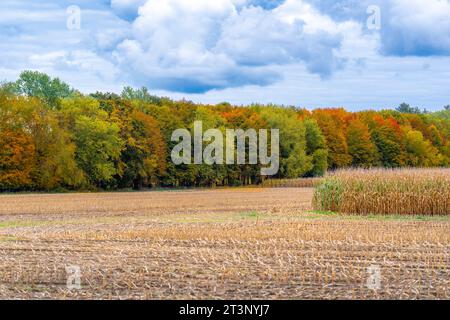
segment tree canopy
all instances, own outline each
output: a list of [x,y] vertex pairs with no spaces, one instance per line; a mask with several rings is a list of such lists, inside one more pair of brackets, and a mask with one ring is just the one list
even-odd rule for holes
[[38,72],[24,71],[16,82],[1,84],[0,89],[0,190],[19,190],[90,189],[145,188],[159,186],[202,186],[243,185],[261,182],[265,178],[260,175],[261,164],[227,164],[176,165],[171,161],[170,152],[176,144],[170,139],[174,130],[184,128],[192,132],[194,121],[203,120],[203,130],[218,129],[223,133],[227,129],[280,129],[280,168],[277,178],[291,178],[321,176],[328,170],[349,167],[393,167],[416,166],[425,167],[450,166],[450,109],[446,108],[439,112],[425,113],[404,103],[396,110],[349,112],[344,109],[319,109],[312,111],[291,107],[267,105],[235,106],[228,103],[213,105],[195,104],[186,100],[176,101],[151,95],[146,88],[136,89],[126,87],[120,95],[112,93],[81,94],[60,80]]

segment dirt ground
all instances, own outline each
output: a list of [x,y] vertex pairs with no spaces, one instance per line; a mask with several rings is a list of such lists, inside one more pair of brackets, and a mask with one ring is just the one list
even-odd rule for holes
[[434,218],[412,217],[348,217],[311,211],[312,188],[265,189],[258,188],[124,193],[37,195],[0,195],[0,299],[63,299],[67,298],[88,299],[278,299],[380,299],[450,299],[450,219],[446,217]]

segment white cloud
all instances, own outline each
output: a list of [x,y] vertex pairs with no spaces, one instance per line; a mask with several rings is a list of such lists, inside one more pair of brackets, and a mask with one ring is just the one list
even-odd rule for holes
[[[434,110],[450,103],[450,36],[450,0],[217,0],[200,1],[176,0],[44,0],[37,2],[18,0],[1,0],[0,5],[0,80],[15,80],[20,72],[28,69],[41,71],[60,78],[86,93],[98,90],[120,92],[123,85],[148,86],[156,94],[202,102],[219,102],[227,100],[236,103],[269,102],[321,107],[342,105],[356,109],[380,106],[395,106],[404,101]],[[370,31],[365,27],[367,16],[366,9],[369,4],[381,5],[382,32]],[[81,30],[68,30],[66,26],[67,13],[66,8],[74,3],[80,6],[82,17]]]
[[29,56],[29,65],[41,70],[47,70],[72,71],[81,73],[86,72],[92,73],[99,77],[99,78],[109,82],[116,80],[119,74],[119,70],[110,62],[99,56],[93,52],[86,50],[65,51],[61,50],[61,51],[50,52],[45,54],[37,54]]
[[139,7],[139,14],[132,26],[131,36],[118,45],[113,55],[121,66],[141,82],[145,81],[149,87],[189,92],[202,92],[214,89],[239,86],[250,84],[265,85],[280,79],[281,74],[275,71],[275,66],[303,62],[309,71],[325,78],[343,66],[346,60],[338,55],[342,43],[347,34],[361,36],[360,27],[357,23],[339,23],[324,15],[302,0],[287,0],[275,9],[270,10],[257,6],[249,6],[250,1],[214,0],[147,0],[145,4]]
[[393,0],[388,2],[388,7],[386,23],[382,29],[382,37],[383,53],[402,56],[405,55],[426,56],[439,55],[450,55],[450,1],[446,0]]

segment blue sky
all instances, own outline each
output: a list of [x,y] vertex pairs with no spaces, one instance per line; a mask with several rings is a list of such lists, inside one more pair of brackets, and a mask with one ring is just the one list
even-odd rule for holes
[[[154,94],[207,103],[227,101],[237,104],[246,104],[254,102],[293,105],[310,108],[344,106],[351,110],[392,108],[405,101],[416,106],[437,110],[450,103],[450,0],[179,0],[1,0],[0,5],[0,80],[15,80],[23,69],[38,70],[60,78],[84,92],[107,91],[120,92],[123,86],[147,86]],[[371,28],[373,11],[367,9],[375,6],[380,10],[380,28]],[[67,8],[74,5],[80,8],[80,28],[76,28],[77,13]]]

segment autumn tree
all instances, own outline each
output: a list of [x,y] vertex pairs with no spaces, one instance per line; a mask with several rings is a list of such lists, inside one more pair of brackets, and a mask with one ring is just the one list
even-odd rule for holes
[[3,128],[0,131],[0,190],[12,190],[27,189],[31,187],[32,185],[31,173],[33,169],[35,153],[35,149],[33,144],[32,137],[22,130],[14,130]]
[[132,137],[127,142],[121,156],[121,160],[125,164],[125,168],[121,177],[122,185],[127,186],[131,184],[135,190],[144,187],[149,187],[156,185],[165,172],[166,166],[166,156],[165,142],[160,131],[159,126],[154,118],[139,111],[134,111],[132,115]]
[[41,100],[34,98],[19,97],[13,98],[1,99],[0,126],[2,131],[9,130],[21,136],[27,136],[27,142],[17,148],[23,148],[29,144],[32,145],[25,150],[33,150],[32,157],[27,156],[27,160],[33,163],[27,165],[27,168],[33,168],[28,172],[31,180],[30,188],[41,190],[48,190],[60,187],[76,188],[80,186],[83,180],[83,176],[74,159],[75,149],[75,145],[72,143],[68,134],[59,124],[56,113],[48,109]]
[[379,163],[379,158],[376,146],[372,141],[371,135],[368,126],[364,123],[357,117],[351,120],[347,129],[347,140],[349,153],[352,158],[352,166],[359,167],[363,167],[367,168],[370,167],[375,166]]
[[345,167],[350,165],[352,160],[351,156],[349,153],[346,137],[346,121],[344,117],[346,116],[345,111],[341,109],[335,110],[316,110],[313,112],[313,116],[318,123],[326,139],[328,154],[328,167],[333,169]]
[[[290,107],[271,105],[234,106],[226,102],[215,105],[204,105],[185,100],[175,101],[154,96],[145,88],[137,89],[126,87],[121,94],[100,91],[85,97],[60,80],[38,72],[27,71],[22,73],[17,81],[0,84],[0,190],[40,190],[102,188],[100,189],[139,188],[158,186],[198,186],[243,185],[259,183],[266,178],[261,176],[261,164],[248,164],[249,144],[245,144],[246,164],[226,164],[208,163],[175,165],[171,158],[171,151],[178,142],[170,140],[174,130],[185,128],[193,134],[195,121],[203,121],[203,131],[217,128],[224,136],[227,129],[257,130],[264,129],[280,129],[280,169],[276,178],[297,178],[323,175],[328,168],[335,169],[348,166],[367,167],[380,165],[386,167],[421,166],[450,166],[450,110],[446,109],[436,112],[423,112],[404,103],[396,110],[367,111],[352,113],[342,109],[319,109],[312,111]],[[216,137],[203,141],[204,148],[210,147]]]

